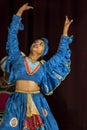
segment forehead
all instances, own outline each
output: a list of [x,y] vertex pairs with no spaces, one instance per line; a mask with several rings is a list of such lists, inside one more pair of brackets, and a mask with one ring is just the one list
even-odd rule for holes
[[40,43],[45,44],[43,40],[39,39],[38,39],[33,42],[37,42]]

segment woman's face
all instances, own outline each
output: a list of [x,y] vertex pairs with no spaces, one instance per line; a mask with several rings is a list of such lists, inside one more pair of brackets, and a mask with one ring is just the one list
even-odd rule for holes
[[31,46],[30,51],[33,52],[37,52],[37,54],[42,55],[45,48],[45,45],[43,40],[39,39],[37,40],[35,40]]

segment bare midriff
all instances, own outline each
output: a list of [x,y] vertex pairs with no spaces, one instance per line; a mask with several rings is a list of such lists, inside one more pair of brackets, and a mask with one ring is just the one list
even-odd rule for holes
[[40,91],[40,86],[39,88],[38,84],[33,81],[25,80],[18,80],[16,83],[16,87],[15,88],[16,90],[14,91],[19,91],[22,92],[20,91],[27,92],[31,92]]

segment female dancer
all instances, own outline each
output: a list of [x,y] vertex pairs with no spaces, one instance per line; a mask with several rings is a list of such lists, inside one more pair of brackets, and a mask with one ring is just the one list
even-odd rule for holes
[[70,71],[70,60],[71,52],[69,48],[69,45],[72,41],[72,37],[68,37],[68,31],[71,24],[73,20],[69,20],[67,16],[66,17],[63,30],[63,33],[61,37],[60,42],[58,49],[58,51],[47,61],[45,62],[38,60],[42,57],[47,54],[48,50],[48,40],[45,38],[38,39],[33,42],[30,49],[30,54],[27,56],[22,55],[18,46],[18,41],[17,34],[19,29],[22,30],[23,25],[22,27],[21,19],[23,12],[30,9],[33,9],[33,7],[28,5],[28,2],[21,7],[19,9],[15,16],[14,14],[8,32],[8,38],[6,46],[6,50],[8,54],[8,57],[6,63],[6,71],[10,74],[9,76],[8,83],[16,83],[15,88],[15,92],[12,93],[9,98],[7,102],[6,107],[1,126],[0,125],[0,130],[57,130],[59,129],[54,117],[52,113],[44,96],[44,94],[48,95],[53,93],[53,92],[65,78]]

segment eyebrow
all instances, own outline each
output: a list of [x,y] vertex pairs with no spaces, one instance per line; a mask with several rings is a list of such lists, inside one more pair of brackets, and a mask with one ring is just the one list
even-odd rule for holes
[[[44,41],[42,40],[40,40],[40,43],[41,43],[45,45]],[[34,42],[38,42],[39,40],[35,40]]]

